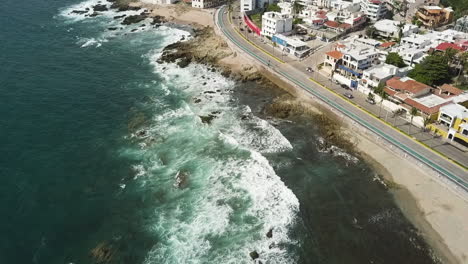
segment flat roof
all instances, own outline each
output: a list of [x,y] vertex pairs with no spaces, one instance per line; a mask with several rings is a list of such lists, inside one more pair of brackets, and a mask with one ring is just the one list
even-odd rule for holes
[[437,106],[446,102],[446,100],[438,96],[433,94],[429,94],[429,95],[417,98],[413,98],[413,100],[429,108],[431,108]]
[[468,118],[468,109],[460,104],[453,103],[441,107],[440,110],[449,115],[453,117],[456,116],[460,118]]
[[398,67],[395,67],[397,66],[386,64],[380,64],[366,70],[363,71],[366,72],[367,72],[381,79],[394,75],[395,75],[396,71],[397,73]]

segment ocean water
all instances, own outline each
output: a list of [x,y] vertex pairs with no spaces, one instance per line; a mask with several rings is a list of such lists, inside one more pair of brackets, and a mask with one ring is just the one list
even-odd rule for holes
[[190,29],[174,25],[152,26],[147,20],[131,26],[120,26],[121,20],[112,17],[123,14],[137,14],[142,11],[116,12],[112,9],[94,17],[71,13],[106,1],[44,0],[19,1],[2,0],[0,70],[1,103],[0,142],[4,154],[0,157],[0,204],[3,214],[0,226],[0,263],[254,263],[249,254],[255,250],[259,255],[258,263],[434,263],[434,256],[414,227],[403,217],[387,191],[373,179],[375,173],[355,155],[338,149],[331,153],[318,152],[319,136],[317,126],[312,120],[300,117],[289,120],[278,120],[263,114],[262,107],[279,92],[251,83],[240,84],[224,77],[208,66],[192,64],[182,69],[174,64],[160,64],[156,62],[164,46],[190,37]]

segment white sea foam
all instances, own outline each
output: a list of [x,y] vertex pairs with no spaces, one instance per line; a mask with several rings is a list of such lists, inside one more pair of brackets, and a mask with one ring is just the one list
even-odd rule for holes
[[[144,58],[149,60],[164,81],[154,84],[158,100],[158,110],[151,125],[145,128],[150,138],[158,138],[158,143],[147,142],[145,138],[129,136],[129,140],[141,140],[135,148],[123,150],[122,154],[142,161],[133,166],[135,180],[143,190],[162,193],[163,202],[154,201],[154,218],[148,228],[160,239],[148,255],[145,263],[251,263],[249,251],[257,250],[263,263],[294,263],[296,259],[279,245],[292,245],[296,243],[287,235],[294,222],[299,208],[299,201],[275,173],[268,161],[262,154],[292,149],[291,145],[278,130],[265,121],[253,116],[247,107],[238,106],[230,95],[235,83],[202,65],[192,64],[183,69],[174,64],[159,64],[155,61],[161,54],[162,48],[157,48]],[[93,19],[81,14],[70,14],[74,10],[82,10],[98,4],[98,0],[89,0],[61,11],[61,15],[75,22],[86,18],[103,23],[102,27],[115,26],[120,21],[100,19],[116,15],[110,10]],[[113,31],[105,31],[100,35],[81,39],[78,44],[84,47],[96,46],[112,38],[130,32],[136,25]],[[188,32],[162,26],[156,29],[163,41],[162,46],[178,41],[183,37],[189,39]],[[188,186],[184,190],[173,187],[175,174],[185,169],[188,173]],[[199,116],[212,114],[216,116],[210,125],[203,123]],[[265,234],[273,228],[273,238],[267,238]],[[135,44],[143,40],[139,38],[128,38]],[[241,115],[250,115],[249,120],[240,120]],[[194,97],[203,100],[198,104],[191,101]],[[124,180],[119,187],[129,185]],[[179,100],[174,108],[174,97]]]
[[[194,162],[201,171],[196,170],[188,177],[192,183],[188,190],[176,190],[173,194],[178,205],[175,209],[160,208],[156,217],[152,230],[164,238],[162,242],[157,244],[148,256],[146,263],[247,263],[251,261],[249,252],[255,250],[260,254],[260,259],[268,263],[295,263],[295,257],[287,254],[286,249],[275,245],[284,244],[294,244],[288,233],[294,222],[299,208],[299,201],[275,173],[268,161],[261,153],[276,152],[293,148],[279,131],[267,122],[251,115],[249,107],[239,106],[232,101],[231,90],[234,86],[233,82],[212,71],[205,66],[193,64],[183,69],[173,64],[159,64],[155,62],[160,55],[159,50],[152,53],[150,59],[157,73],[161,73],[165,83],[164,90],[171,89],[170,94],[176,93],[186,99],[179,109],[173,110],[169,109],[155,116],[154,123],[148,130],[165,138],[167,146],[159,145],[156,149],[170,156],[167,152],[179,153],[169,164],[152,166],[148,171],[159,171],[159,176],[147,174],[148,181],[156,181],[158,185],[173,182],[173,177],[185,164]],[[203,124],[197,117],[211,114],[216,116],[210,125]],[[273,238],[267,238],[265,234],[273,228]],[[240,120],[241,115],[249,115],[249,120]],[[219,156],[210,156],[211,151],[220,152]],[[167,182],[163,183],[161,179],[161,171],[165,176]],[[201,99],[201,103],[192,103],[193,98]],[[148,151],[148,155],[155,155],[153,149]],[[214,245],[213,240],[221,244]]]

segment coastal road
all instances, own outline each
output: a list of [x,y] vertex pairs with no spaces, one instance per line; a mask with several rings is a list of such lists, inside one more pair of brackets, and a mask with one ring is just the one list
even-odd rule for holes
[[353,120],[355,122],[373,132],[380,138],[397,147],[420,162],[426,165],[455,183],[464,190],[468,191],[468,171],[463,168],[393,128],[388,125],[381,120],[374,117],[317,83],[311,80],[310,76],[288,64],[281,61],[263,51],[258,47],[252,44],[240,34],[230,22],[229,16],[227,14],[227,8],[224,6],[219,9],[215,15],[215,23],[226,38],[240,50],[276,73],[280,78],[288,81],[303,89],[311,95],[319,99]]

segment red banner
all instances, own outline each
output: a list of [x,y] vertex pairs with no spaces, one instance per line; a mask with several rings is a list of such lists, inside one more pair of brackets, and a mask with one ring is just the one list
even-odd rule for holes
[[250,29],[258,35],[260,36],[261,33],[261,29],[254,24],[247,15],[244,15],[244,21]]

